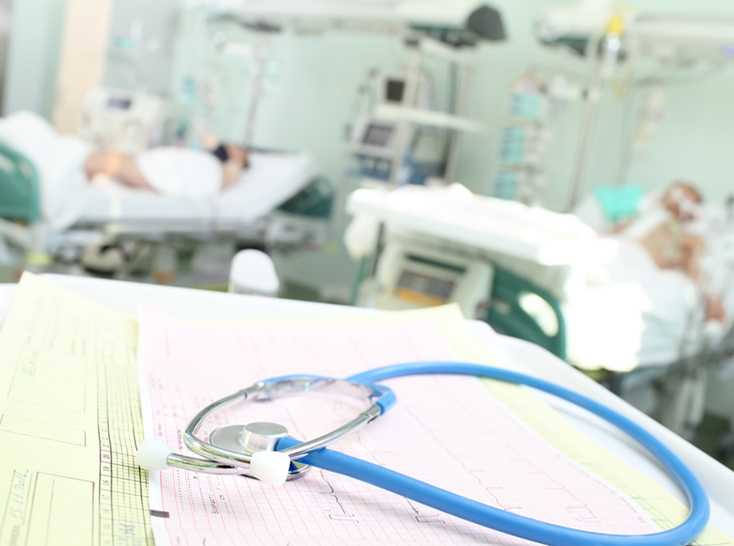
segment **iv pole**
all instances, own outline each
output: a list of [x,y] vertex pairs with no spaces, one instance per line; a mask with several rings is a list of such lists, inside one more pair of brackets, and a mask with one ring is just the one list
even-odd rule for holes
[[[587,88],[586,107],[579,138],[575,168],[573,173],[571,193],[567,210],[572,211],[579,202],[586,169],[589,157],[590,143],[595,123],[598,106],[597,102],[600,98],[603,80],[607,72],[612,71],[620,58],[622,42],[621,38],[624,28],[624,22],[621,16],[615,15],[610,20],[605,31],[596,39],[590,39],[586,53],[588,58],[592,59],[593,69]],[[600,63],[596,58],[599,46],[604,43],[603,57]]]

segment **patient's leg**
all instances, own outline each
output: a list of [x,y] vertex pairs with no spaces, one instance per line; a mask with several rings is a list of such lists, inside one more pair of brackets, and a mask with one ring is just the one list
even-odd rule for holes
[[105,151],[91,153],[85,163],[85,171],[88,179],[92,182],[97,175],[108,176],[129,187],[150,191],[155,191],[138,167],[134,158],[128,154],[119,152]]

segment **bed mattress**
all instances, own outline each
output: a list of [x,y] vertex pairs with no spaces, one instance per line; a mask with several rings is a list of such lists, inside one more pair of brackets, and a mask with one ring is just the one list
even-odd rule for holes
[[210,227],[248,225],[266,215],[305,187],[316,174],[309,156],[301,153],[257,153],[251,155],[251,166],[238,183],[218,195],[207,198],[190,198],[167,196],[125,188],[112,181],[92,184],[83,181],[75,223],[82,224],[100,224],[118,221],[127,223],[152,224],[179,223],[204,223]]

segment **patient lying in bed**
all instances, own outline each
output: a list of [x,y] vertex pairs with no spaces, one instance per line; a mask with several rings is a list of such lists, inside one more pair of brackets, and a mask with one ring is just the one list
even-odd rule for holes
[[[642,199],[637,206],[637,210],[613,221],[606,221],[603,226],[598,222],[593,226],[601,235],[614,236],[639,246],[660,271],[676,271],[684,275],[695,284],[700,285],[702,281],[701,263],[706,247],[704,238],[690,229],[691,224],[697,219],[697,211],[703,203],[703,196],[694,184],[684,181],[675,181],[662,194]],[[704,292],[707,320],[725,321],[725,312],[718,296]],[[586,221],[591,210],[587,204],[580,207],[580,218]]]
[[710,258],[715,249],[711,246],[717,233],[708,226],[707,211],[696,221],[696,213],[703,210],[701,193],[691,184],[674,183],[665,192],[642,199],[635,212],[614,218],[599,229],[593,220],[603,216],[578,214],[580,218],[600,233],[596,248],[575,269],[567,291],[564,312],[568,334],[568,352],[570,360],[585,368],[602,368],[625,371],[641,365],[667,364],[696,349],[706,342],[708,334],[717,324],[728,328],[734,315],[734,286],[728,288],[726,283],[710,283]]
[[[638,243],[661,270],[672,270],[681,272],[697,285],[702,285],[702,260],[706,250],[706,242],[700,234],[693,233],[689,226],[698,218],[696,212],[703,202],[703,196],[694,185],[686,182],[675,182],[664,192],[657,205],[653,210],[642,214],[643,218],[625,227],[622,231],[623,236],[629,237]],[[702,287],[707,320],[722,322],[727,318],[720,297],[707,291]]]
[[[119,183],[107,176],[108,183],[90,183],[84,166],[95,149],[77,136],[59,134],[44,118],[29,112],[19,112],[0,118],[0,142],[27,157],[36,168],[44,222],[54,236],[77,224],[96,226],[118,221],[138,224],[189,223],[193,226],[205,226],[207,230],[220,226],[244,228],[263,218],[305,187],[318,173],[310,155],[298,152],[261,152],[252,150],[247,159],[248,169],[235,164],[236,172],[242,172],[239,181],[224,180],[227,161],[220,161],[209,153],[199,153],[206,159],[202,163],[214,166],[215,175],[209,177],[193,174],[187,161],[168,161],[181,157],[179,148],[169,155],[170,149],[160,148],[150,153],[146,160],[158,159],[156,165],[167,177],[145,180],[158,191],[139,191]],[[166,179],[172,184],[165,190],[160,182]],[[139,155],[136,159],[139,166],[142,159]]]
[[99,176],[108,177],[121,184],[135,189],[182,197],[202,197],[214,195],[230,187],[241,179],[242,174],[249,166],[249,154],[247,149],[239,146],[220,143],[210,150],[201,150],[171,147],[160,147],[145,151],[135,156],[120,151],[97,151],[90,153],[85,162],[85,172],[89,181],[93,181]]

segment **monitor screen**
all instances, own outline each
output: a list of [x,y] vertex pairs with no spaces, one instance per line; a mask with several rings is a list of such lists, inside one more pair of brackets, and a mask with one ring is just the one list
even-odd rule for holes
[[391,79],[387,79],[385,86],[385,101],[393,103],[401,103],[403,102],[406,84],[404,80],[400,79]]
[[397,285],[398,289],[404,289],[423,294],[442,301],[448,301],[456,287],[456,283],[452,280],[439,278],[409,270],[405,270],[401,272]]
[[107,101],[107,107],[111,109],[124,110],[129,110],[131,107],[133,102],[132,98],[126,97],[110,97]]
[[368,146],[383,148],[388,146],[394,130],[394,127],[390,125],[371,123],[367,126],[362,143]]

